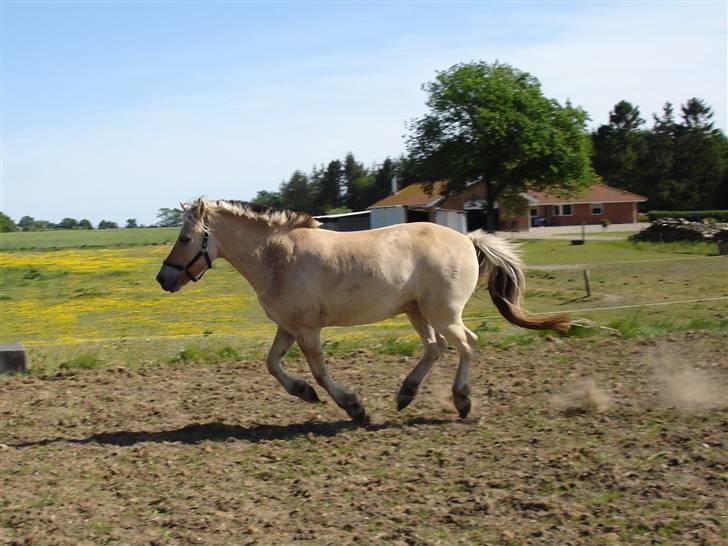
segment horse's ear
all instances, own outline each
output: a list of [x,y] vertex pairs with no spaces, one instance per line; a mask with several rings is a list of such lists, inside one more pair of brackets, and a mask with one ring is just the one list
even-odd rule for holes
[[197,205],[196,216],[199,220],[203,218],[206,211],[206,205],[204,200],[203,199],[199,199],[196,204]]
[[186,203],[180,202],[180,207],[182,211],[186,211],[188,207],[188,205]]

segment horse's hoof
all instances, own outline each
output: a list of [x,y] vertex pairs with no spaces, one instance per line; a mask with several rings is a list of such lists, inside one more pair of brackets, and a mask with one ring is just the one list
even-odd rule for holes
[[402,386],[396,398],[398,411],[401,411],[409,405],[413,401],[417,391],[406,385],[406,383],[402,385]]
[[369,419],[363,406],[359,403],[353,404],[345,408],[346,411],[350,418],[356,423],[362,425],[366,425],[369,423]]
[[409,406],[414,399],[414,397],[410,396],[408,396],[398,395],[396,399],[397,403],[397,409],[398,411],[402,411],[404,409]]
[[320,400],[316,392],[309,384],[302,380],[300,382],[296,382],[293,387],[291,394],[292,394],[308,402],[313,403],[319,403]]
[[459,414],[460,419],[465,419],[469,414],[471,410],[471,400],[467,397],[455,397],[454,402],[457,410]]

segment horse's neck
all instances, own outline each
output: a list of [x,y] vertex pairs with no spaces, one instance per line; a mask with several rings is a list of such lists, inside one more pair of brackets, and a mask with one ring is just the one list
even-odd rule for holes
[[240,272],[257,292],[265,291],[269,283],[270,271],[265,259],[266,252],[273,230],[268,226],[261,222],[224,215],[220,215],[217,219],[213,228],[219,247],[219,255]]

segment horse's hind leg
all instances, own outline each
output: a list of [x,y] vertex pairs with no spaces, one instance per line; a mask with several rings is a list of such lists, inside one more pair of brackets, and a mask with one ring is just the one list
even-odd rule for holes
[[295,340],[293,335],[279,327],[268,355],[266,362],[268,371],[274,376],[285,389],[289,393],[309,402],[320,402],[316,392],[306,381],[287,372],[281,365],[281,360],[285,354],[290,348]]
[[320,341],[320,330],[313,330],[296,335],[296,339],[304,354],[316,380],[329,394],[334,400],[353,420],[361,423],[366,422],[366,413],[357,395],[342,385],[334,381],[330,376],[327,368],[323,351]]
[[412,402],[418,391],[422,381],[432,367],[434,363],[447,348],[447,341],[434,330],[424,317],[417,306],[407,312],[408,318],[422,340],[424,351],[424,355],[418,363],[406,377],[396,398],[399,412]]
[[459,353],[460,359],[452,389],[454,405],[458,412],[461,419],[466,418],[471,409],[469,378],[469,372],[474,349],[477,345],[477,336],[464,326],[459,312],[450,314],[449,319],[433,312],[428,318],[436,330],[443,335],[456,349]]

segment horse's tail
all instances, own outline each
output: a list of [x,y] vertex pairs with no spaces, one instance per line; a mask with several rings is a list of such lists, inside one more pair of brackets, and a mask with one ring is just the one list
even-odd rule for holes
[[521,305],[525,289],[524,265],[514,244],[502,239],[487,234],[481,230],[470,234],[469,237],[474,245],[480,269],[480,277],[488,277],[488,288],[492,299],[501,314],[510,322],[518,326],[530,329],[552,329],[562,332],[568,331],[570,327],[568,315],[564,314],[536,315],[530,314]]

